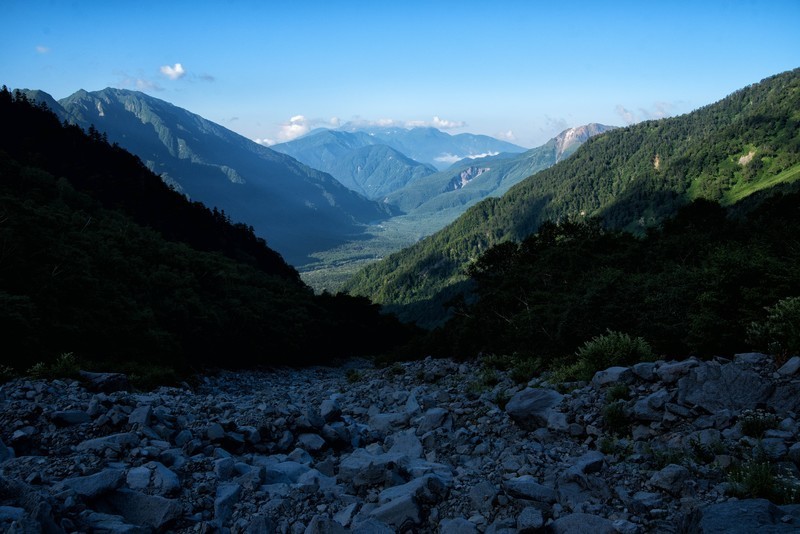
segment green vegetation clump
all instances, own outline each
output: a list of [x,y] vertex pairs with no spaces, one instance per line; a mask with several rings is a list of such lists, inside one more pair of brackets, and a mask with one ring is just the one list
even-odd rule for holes
[[794,475],[787,471],[783,472],[771,462],[762,458],[754,458],[743,462],[732,469],[728,476],[730,487],[729,492],[739,498],[765,498],[777,504],[795,504],[800,502],[800,481]]
[[653,353],[648,343],[641,337],[632,337],[627,334],[608,330],[606,334],[595,337],[583,345],[577,352],[577,358],[581,365],[582,371],[587,379],[592,377],[595,372],[614,366],[629,366],[642,361],[652,359]]
[[38,362],[27,370],[27,375],[36,379],[47,379],[74,378],[78,377],[80,369],[78,360],[73,353],[63,353],[50,363]]
[[744,435],[756,438],[762,438],[767,430],[776,429],[780,421],[779,417],[775,414],[759,409],[755,410],[744,410],[739,417],[739,421],[742,432]]
[[766,308],[767,314],[766,318],[751,323],[748,329],[748,337],[751,342],[763,350],[767,350],[782,360],[793,354],[800,354],[800,297],[789,297],[780,300],[775,305]]
[[616,435],[627,435],[630,431],[630,420],[625,410],[625,402],[617,400],[609,403],[604,406],[602,410],[602,415],[604,426],[607,432]]
[[14,368],[0,363],[0,384],[3,384],[17,377],[17,373]]
[[346,380],[351,384],[357,383],[363,379],[363,373],[356,369],[347,369],[346,376]]

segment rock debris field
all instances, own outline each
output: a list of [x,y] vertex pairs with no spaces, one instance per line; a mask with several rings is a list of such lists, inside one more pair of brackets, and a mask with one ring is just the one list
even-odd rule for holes
[[[429,359],[379,368],[358,360],[342,366],[220,373],[202,378],[196,386],[133,393],[124,376],[84,373],[81,380],[13,380],[0,388],[0,532],[94,532],[373,533],[394,532],[489,533],[800,532],[800,506],[795,493],[800,489],[798,425],[800,406],[800,357],[779,365],[762,354],[740,354],[732,360],[656,362],[598,372],[590,383],[567,384],[555,389],[537,378],[519,386],[502,371],[488,371],[479,363]],[[773,489],[770,500],[748,494],[748,477],[760,467],[767,469]]]

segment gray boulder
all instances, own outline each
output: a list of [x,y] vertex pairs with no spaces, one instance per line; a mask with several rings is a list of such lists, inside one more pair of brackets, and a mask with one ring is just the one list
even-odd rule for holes
[[439,534],[478,534],[478,530],[474,524],[467,520],[462,518],[458,518],[454,519],[444,519],[439,522]]
[[97,392],[112,393],[118,391],[129,391],[131,387],[127,376],[120,373],[97,373],[85,371],[79,371],[79,375],[87,390]]
[[127,523],[158,530],[163,529],[182,516],[183,510],[181,503],[177,500],[154,495],[148,495],[128,489],[119,489],[103,497],[103,504],[109,508],[111,513],[122,516]]
[[62,482],[64,486],[74,491],[80,496],[89,499],[93,499],[116,489],[121,486],[125,472],[121,469],[113,469],[109,468],[92,475],[68,478]]
[[538,428],[547,426],[548,420],[555,406],[559,404],[563,398],[561,394],[552,389],[526,388],[513,396],[506,405],[506,412],[514,421],[522,427],[527,429],[534,430]]
[[557,502],[558,498],[555,489],[538,483],[534,477],[530,475],[525,475],[510,479],[504,482],[503,486],[507,493],[513,497],[522,499],[551,504]]
[[215,521],[219,527],[223,527],[229,520],[233,513],[233,507],[239,500],[241,494],[242,488],[239,484],[231,483],[221,484],[217,487],[216,497],[214,501],[214,517]]
[[689,478],[690,474],[687,468],[676,464],[670,464],[659,471],[653,474],[649,480],[649,484],[654,487],[665,491],[676,496],[680,494],[683,487],[683,483]]
[[139,439],[135,433],[126,432],[87,440],[77,445],[76,450],[80,452],[102,452],[109,450],[119,452],[124,448],[131,447],[139,443]]
[[51,419],[55,425],[64,427],[86,423],[91,420],[89,415],[87,412],[80,410],[65,410],[63,411],[56,411],[51,414]]
[[554,534],[616,534],[617,532],[612,521],[595,515],[583,513],[574,513],[562,517],[554,521],[550,526],[550,531]]
[[721,365],[715,362],[708,362],[693,369],[687,375],[678,381],[678,403],[687,406],[698,406],[711,413],[726,409],[737,411],[747,409],[754,409],[760,404],[766,402],[774,391],[774,384],[764,379],[757,372],[732,364]]
[[800,531],[800,518],[789,513],[788,507],[779,507],[764,499],[748,499],[731,501],[710,505],[702,508],[688,518],[684,527],[684,531],[702,534],[735,534],[768,533],[772,534],[785,533],[795,533]]

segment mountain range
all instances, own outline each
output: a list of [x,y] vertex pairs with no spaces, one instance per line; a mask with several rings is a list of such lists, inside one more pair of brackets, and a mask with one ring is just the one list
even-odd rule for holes
[[87,129],[91,126],[106,134],[108,139],[139,156],[148,168],[160,175],[164,181],[193,199],[221,209],[234,220],[248,223],[292,264],[303,264],[310,253],[332,247],[358,235],[367,223],[387,218],[392,214],[385,205],[371,201],[344,186],[329,175],[302,164],[292,158],[263,146],[188,111],[140,92],[108,88],[94,92],[81,91],[58,101],[41,91],[26,91],[29,98],[46,104],[62,119]]
[[476,159],[467,158],[454,164],[448,169],[414,181],[388,195],[385,202],[400,209],[403,213],[433,213],[455,208],[459,215],[475,202],[490,196],[500,196],[518,182],[541,170],[551,166],[572,154],[580,145],[591,137],[614,128],[594,123],[563,131],[544,145],[519,153],[503,153]]
[[429,325],[440,324],[446,315],[442,305],[468,287],[464,269],[491,246],[509,240],[520,240],[536,231],[542,221],[601,219],[606,226],[642,233],[693,199],[706,198],[730,205],[781,185],[792,187],[800,177],[800,68],[767,79],[736,92],[718,102],[678,117],[649,121],[611,131],[587,140],[571,157],[518,183],[501,197],[482,200],[441,231],[377,263],[367,266],[344,286],[354,294],[367,295],[407,318]]

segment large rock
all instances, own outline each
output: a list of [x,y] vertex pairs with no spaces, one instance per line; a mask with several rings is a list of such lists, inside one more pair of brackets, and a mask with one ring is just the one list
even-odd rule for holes
[[103,499],[103,503],[110,508],[111,513],[123,516],[125,521],[132,524],[158,530],[163,529],[182,516],[183,508],[179,501],[154,495],[148,495],[127,489],[119,489],[109,494]]
[[513,478],[504,482],[503,486],[507,493],[513,497],[539,502],[551,504],[557,502],[557,494],[554,488],[540,484],[532,475],[524,475],[519,477]]
[[690,474],[687,468],[676,464],[670,464],[653,474],[649,481],[650,485],[663,490],[675,496],[679,495],[683,487],[683,483],[689,478]]
[[219,527],[223,527],[229,520],[233,513],[233,507],[238,501],[241,494],[242,488],[239,484],[231,483],[221,484],[217,487],[216,497],[214,503],[214,515],[215,521]]
[[109,450],[118,452],[127,447],[131,447],[139,443],[139,439],[135,433],[127,432],[87,440],[77,445],[76,450],[80,452],[103,452]]
[[84,383],[87,390],[99,392],[110,393],[121,391],[127,391],[131,390],[129,381],[126,375],[119,373],[97,373],[85,371],[79,371],[79,376]]
[[397,532],[402,532],[420,525],[422,521],[422,511],[420,505],[413,496],[406,494],[398,497],[372,510],[369,515],[374,518],[395,528]]
[[562,517],[554,521],[550,526],[550,531],[554,534],[616,534],[617,530],[612,521],[599,516],[583,513],[574,513]]
[[723,365],[716,362],[707,362],[689,371],[688,375],[678,380],[678,403],[687,406],[697,406],[711,413],[726,409],[737,411],[748,409],[755,409],[760,403],[766,403],[774,390],[774,384],[764,379],[756,372],[734,364],[727,364]]
[[511,418],[523,428],[534,430],[534,429],[546,426],[554,407],[560,403],[563,398],[561,394],[552,389],[526,388],[513,396],[506,405],[506,411]]
[[89,499],[93,499],[118,488],[122,483],[124,476],[124,471],[121,469],[116,469],[108,468],[95,474],[86,476],[74,477],[66,479],[62,482],[64,486],[74,491],[80,496]]
[[731,501],[710,505],[702,508],[689,517],[684,527],[684,531],[702,534],[740,534],[763,533],[777,534],[782,533],[795,533],[800,531],[800,518],[796,515],[790,514],[787,507],[779,507],[764,499],[748,499]]

